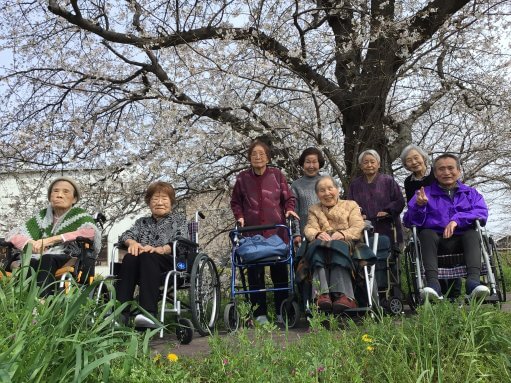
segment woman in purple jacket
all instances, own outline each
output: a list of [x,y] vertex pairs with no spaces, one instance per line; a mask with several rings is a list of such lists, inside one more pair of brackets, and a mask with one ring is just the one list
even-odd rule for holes
[[392,243],[399,244],[403,243],[403,238],[400,215],[405,206],[405,201],[399,186],[392,176],[379,173],[381,160],[379,155],[375,150],[369,149],[361,153],[358,158],[358,162],[363,174],[352,181],[350,185],[347,199],[353,200],[357,202],[361,208],[364,219],[370,220],[374,227],[375,232],[388,236]]
[[419,237],[427,285],[423,293],[437,298],[443,298],[438,278],[438,251],[447,254],[454,254],[458,252],[463,252],[467,269],[466,293],[470,297],[476,296],[481,297],[489,294],[489,288],[480,284],[481,258],[481,247],[478,234],[473,226],[476,219],[480,220],[484,225],[488,216],[488,209],[483,197],[477,190],[460,182],[461,172],[460,162],[457,156],[446,153],[437,157],[432,165],[436,181],[429,186],[421,187],[408,204],[408,210],[404,216],[404,223],[406,227],[416,226],[419,230]]
[[[267,167],[270,160],[270,149],[263,141],[255,140],[248,149],[248,159],[251,165],[249,169],[243,171],[237,176],[231,200],[231,208],[237,222],[242,226],[285,224],[286,218],[291,215],[298,218],[295,212],[295,199],[282,172],[275,168]],[[250,298],[254,311],[254,317],[260,323],[267,323],[267,309],[265,293],[251,293]],[[249,286],[251,290],[264,289],[265,285],[264,278],[264,267],[252,267],[247,269]],[[270,267],[271,277],[275,288],[287,287],[288,282],[286,264],[279,264]],[[280,309],[281,304],[287,297],[287,291],[275,291],[275,307],[278,321],[282,320]],[[278,230],[267,230],[261,233],[251,232],[252,235],[261,234],[266,238],[276,233],[285,241],[290,240],[280,227]]]

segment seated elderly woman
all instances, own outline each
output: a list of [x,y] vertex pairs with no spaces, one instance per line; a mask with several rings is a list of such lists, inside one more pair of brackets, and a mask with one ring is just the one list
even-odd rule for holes
[[[59,177],[52,181],[48,189],[48,197],[49,205],[40,211],[23,225],[12,230],[7,236],[6,240],[14,245],[18,249],[22,250],[30,243],[32,247],[32,257],[30,261],[30,266],[37,270],[37,283],[42,286],[47,286],[55,281],[54,273],[72,257],[78,256],[80,249],[74,242],[78,236],[94,240],[94,250],[97,255],[101,245],[101,234],[92,217],[82,209],[74,206],[80,200],[80,191],[78,185],[73,179],[66,177]],[[41,292],[43,296],[51,294],[52,289],[46,288]]]
[[[360,239],[365,225],[358,204],[354,201],[339,199],[339,186],[331,176],[323,176],[317,180],[315,188],[320,203],[310,206],[307,224],[304,229],[305,236],[309,242],[305,256],[313,272],[313,285],[319,286],[319,293],[317,299],[318,309],[326,311],[333,310],[334,314],[338,314],[345,310],[357,307],[351,277],[354,266],[353,258],[355,246],[354,242]],[[362,261],[375,261],[375,256],[366,245],[358,244],[356,253]]]
[[[139,284],[139,303],[141,307],[154,316],[157,314],[157,309],[162,272],[173,270],[173,260],[171,243],[179,237],[188,238],[188,230],[185,217],[182,213],[171,213],[172,208],[176,201],[174,188],[169,183],[158,181],[149,186],[145,195],[145,201],[151,212],[150,216],[140,218],[135,222],[133,227],[122,234],[118,242],[128,247],[128,254],[124,257],[116,287],[117,299],[122,303],[133,300],[135,286]],[[151,327],[155,325],[153,321],[142,314],[138,314],[135,318],[135,325],[139,327]],[[128,310],[124,311],[125,319]]]

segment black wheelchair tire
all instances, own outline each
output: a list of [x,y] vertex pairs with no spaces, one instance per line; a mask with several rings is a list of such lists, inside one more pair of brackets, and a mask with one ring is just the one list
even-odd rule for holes
[[184,345],[188,344],[192,341],[193,337],[194,328],[191,320],[190,320],[186,318],[179,318],[178,321],[176,328],[176,335],[179,342]]
[[292,298],[288,298],[282,302],[280,307],[281,311],[281,315],[284,323],[288,328],[294,328],[297,324],[300,318],[300,309],[298,303]]
[[190,287],[190,304],[192,321],[195,328],[201,336],[206,336],[212,334],[219,314],[220,306],[220,283],[217,269],[214,262],[206,254],[199,254],[195,259],[191,272]]
[[225,327],[228,331],[232,333],[237,331],[239,327],[240,323],[240,317],[236,307],[235,303],[231,302],[225,306],[224,313],[224,323]]

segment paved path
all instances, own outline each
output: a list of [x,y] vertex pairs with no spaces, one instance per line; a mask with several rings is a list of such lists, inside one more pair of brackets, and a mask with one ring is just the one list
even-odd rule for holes
[[[174,353],[180,356],[205,356],[211,351],[208,343],[209,337],[202,337],[196,332],[191,343],[187,345],[182,345],[178,343],[175,334],[165,334],[163,338],[155,337],[151,342],[151,347],[153,352],[165,355],[169,353]],[[299,338],[308,332],[308,325],[305,319],[302,319],[296,328],[290,329],[288,330],[287,339],[292,341]],[[507,293],[507,302],[504,303],[502,307],[502,311],[511,312],[511,293]],[[280,332],[280,338],[283,344],[286,339],[285,331]],[[223,337],[227,337],[231,336],[226,331],[222,330],[218,334]],[[220,326],[224,325],[220,317]],[[277,338],[279,335],[277,332],[276,334]]]

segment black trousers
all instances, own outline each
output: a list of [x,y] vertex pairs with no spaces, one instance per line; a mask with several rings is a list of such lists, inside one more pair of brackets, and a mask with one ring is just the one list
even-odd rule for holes
[[38,259],[30,259],[30,265],[37,272],[36,276],[38,285],[45,287],[40,296],[47,296],[53,293],[55,285],[49,286],[56,281],[55,276],[56,271],[64,265],[71,257],[65,254],[44,254]]
[[119,275],[119,279],[116,284],[116,289],[117,299],[122,303],[133,300],[134,291],[137,284],[139,285],[139,303],[142,308],[156,316],[158,309],[158,304],[161,281],[161,274],[165,272],[173,269],[173,259],[171,255],[161,255],[153,253],[142,253],[137,256],[126,254],[123,260]]
[[446,254],[463,253],[467,270],[467,279],[480,280],[481,258],[481,252],[479,236],[476,230],[469,230],[461,235],[455,235],[450,238],[444,239],[441,235],[430,229],[424,229],[420,231],[419,236],[424,267],[427,281],[438,281],[438,259],[437,254]]
[[[278,264],[270,266],[270,273],[273,284],[275,288],[284,288],[288,286],[288,273],[287,264]],[[252,267],[247,269],[248,281],[250,290],[265,289],[265,267],[259,266],[261,267]],[[267,308],[266,293],[262,292],[263,293],[250,293],[250,300],[254,310],[253,314],[255,317],[267,314]],[[275,291],[274,295],[275,311],[277,315],[280,315],[280,305],[288,296],[288,291],[283,290],[281,291]]]

